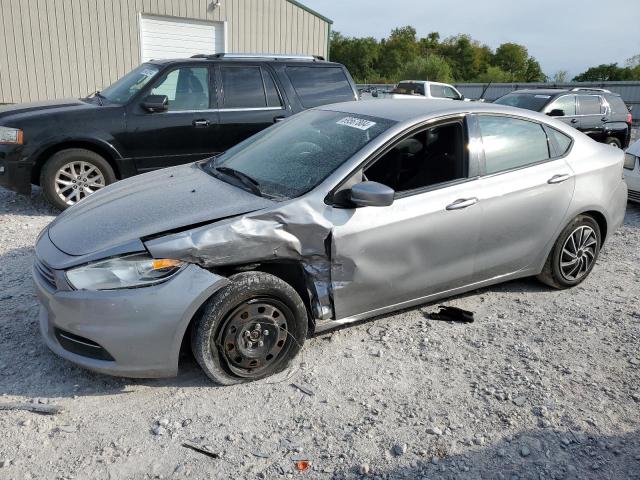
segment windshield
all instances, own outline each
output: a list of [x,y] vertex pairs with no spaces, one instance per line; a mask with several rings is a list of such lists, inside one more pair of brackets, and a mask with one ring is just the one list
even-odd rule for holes
[[110,102],[120,104],[125,103],[146,85],[159,71],[159,67],[152,64],[142,64],[121,78],[111,85],[100,92],[100,96]]
[[494,101],[495,104],[507,105],[535,111],[541,111],[546,104],[550,101],[551,95],[544,94],[518,93],[510,93]]
[[420,83],[408,82],[401,82],[390,92],[394,94],[423,95],[424,97],[425,93],[424,84]]
[[243,177],[245,185],[248,178],[262,195],[274,198],[293,198],[301,195],[314,188],[355,153],[395,123],[391,120],[348,113],[318,110],[308,110],[273,126],[253,136],[210,161],[206,168],[211,174],[228,181],[232,177]]

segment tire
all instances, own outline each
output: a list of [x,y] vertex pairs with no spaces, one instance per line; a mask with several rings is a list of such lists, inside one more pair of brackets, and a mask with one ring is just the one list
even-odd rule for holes
[[618,148],[622,148],[622,143],[618,138],[614,137],[607,137],[605,141],[605,143],[614,147]]
[[[543,270],[537,277],[541,282],[558,289],[565,289],[577,285],[586,279],[595,264],[598,257],[601,245],[601,233],[597,222],[591,217],[587,215],[579,215],[561,232],[546,260]],[[571,254],[576,251],[575,261]],[[582,238],[577,232],[582,231]],[[577,268],[572,275],[571,270]],[[573,235],[573,240],[569,239]]]
[[[206,375],[214,382],[220,385],[230,385],[257,380],[283,371],[301,349],[307,335],[308,324],[307,311],[303,301],[293,287],[279,278],[263,272],[243,272],[230,277],[231,283],[209,299],[191,332],[191,345],[193,354]],[[286,330],[281,328],[286,323]]]
[[[92,151],[78,148],[57,151],[44,165],[40,174],[40,183],[46,199],[58,209],[63,210],[97,190],[116,181],[115,173],[105,158]],[[71,182],[66,187],[60,182]],[[82,173],[90,175],[85,177]]]

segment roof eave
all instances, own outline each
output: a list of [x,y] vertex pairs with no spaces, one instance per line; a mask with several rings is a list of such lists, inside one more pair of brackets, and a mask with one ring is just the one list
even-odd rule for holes
[[330,24],[330,25],[333,24],[333,21],[327,17],[326,17],[314,10],[299,2],[295,0],[286,0],[290,3],[304,10],[313,15]]

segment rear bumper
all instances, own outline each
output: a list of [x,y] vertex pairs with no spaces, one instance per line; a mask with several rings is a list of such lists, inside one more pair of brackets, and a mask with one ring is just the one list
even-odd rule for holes
[[27,194],[31,193],[31,182],[32,162],[27,160],[21,159],[22,155],[22,146],[0,145],[0,186],[20,193]]
[[151,287],[106,291],[57,290],[34,266],[33,275],[40,304],[40,329],[44,341],[54,353],[87,369],[110,375],[144,378],[175,376],[178,370],[178,358],[183,337],[189,323],[201,305],[215,292],[228,283],[226,278],[213,274],[195,265],[190,265],[168,281]]

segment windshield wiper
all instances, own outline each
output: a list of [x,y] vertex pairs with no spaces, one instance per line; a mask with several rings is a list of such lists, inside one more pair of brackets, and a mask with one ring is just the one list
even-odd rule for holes
[[263,195],[259,187],[260,183],[256,180],[250,176],[238,170],[234,169],[230,167],[222,166],[214,166],[213,169],[222,173],[232,176],[240,181],[244,185],[249,188],[251,192],[258,196],[263,196]]

